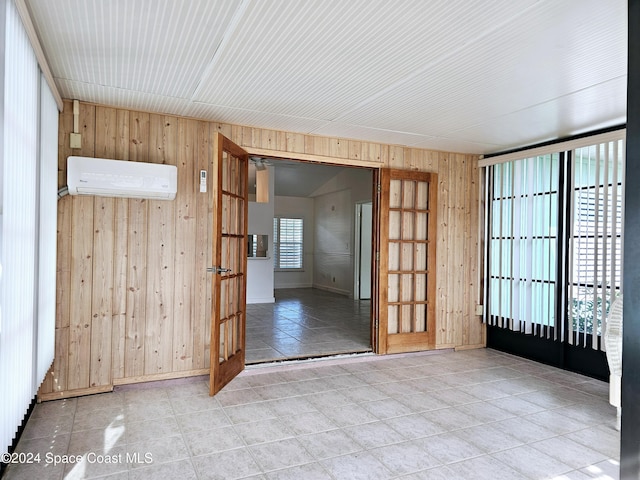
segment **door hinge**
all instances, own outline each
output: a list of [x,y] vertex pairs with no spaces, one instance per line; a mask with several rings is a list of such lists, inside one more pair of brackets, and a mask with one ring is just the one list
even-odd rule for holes
[[378,183],[377,186],[377,193],[381,193],[381,183]]

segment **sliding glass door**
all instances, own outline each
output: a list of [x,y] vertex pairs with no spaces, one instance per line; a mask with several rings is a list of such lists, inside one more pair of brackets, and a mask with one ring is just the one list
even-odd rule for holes
[[[602,338],[610,305],[622,288],[622,222],[624,211],[624,131],[616,137],[577,147],[527,156],[525,151],[520,158],[512,158],[486,167],[487,188],[485,200],[488,207],[486,239],[486,273],[485,321],[489,324],[488,345],[529,356],[573,370],[572,362],[587,364],[574,368],[595,376],[605,376],[606,368]],[[593,353],[569,349],[573,346],[586,347]]]

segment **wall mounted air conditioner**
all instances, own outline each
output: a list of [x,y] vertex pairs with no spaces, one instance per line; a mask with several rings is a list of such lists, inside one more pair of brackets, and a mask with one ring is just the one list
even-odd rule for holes
[[69,195],[92,195],[114,197],[174,200],[177,189],[177,167],[169,165],[74,156],[69,156],[67,164],[67,178]]

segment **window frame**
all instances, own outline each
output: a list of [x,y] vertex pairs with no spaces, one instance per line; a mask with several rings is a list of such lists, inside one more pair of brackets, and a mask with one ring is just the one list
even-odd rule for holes
[[[280,215],[278,216],[274,216],[274,224],[273,239],[274,261],[273,263],[275,272],[300,272],[305,270],[305,263],[304,259],[305,253],[304,249],[305,243],[305,223],[304,218],[296,216],[296,217]],[[299,242],[295,241],[291,242],[281,242],[280,240],[282,229],[282,220],[299,221],[300,223],[300,230],[301,237]],[[297,257],[299,260],[299,267],[283,267],[280,261],[281,257],[281,248],[283,244],[299,245],[299,253]]]
[[[622,264],[624,256],[623,239],[624,198],[625,180],[624,169],[625,131],[619,130],[579,139],[579,143],[556,144],[553,149],[548,146],[481,161],[481,167],[487,167],[485,198],[486,211],[485,228],[485,283],[483,320],[492,326],[562,341],[572,345],[592,345],[595,350],[602,349],[602,337],[609,305],[622,288]],[[503,192],[504,179],[496,174],[494,168],[498,165],[513,164],[517,161],[553,154],[559,155],[558,167],[552,182],[557,183],[557,211],[548,220],[550,225],[556,228],[555,323],[547,326],[536,318],[527,318],[525,327],[513,314],[513,300],[508,297],[505,310],[502,298],[495,296],[496,278],[509,280],[513,275],[513,252],[506,261],[494,240],[500,237],[509,241],[509,235],[505,234],[501,219],[497,226],[493,217],[502,214],[495,202],[513,197],[514,191]],[[577,325],[573,317],[579,295],[575,290],[582,286],[603,288],[591,293],[593,318],[585,320],[584,324],[593,324],[591,331]],[[591,169],[586,177],[575,165],[579,161]],[[588,284],[574,279],[591,275],[595,281]],[[598,152],[585,159],[583,149]],[[583,225],[576,231],[576,216]],[[511,211],[508,219],[513,221],[514,215]],[[585,210],[588,225],[584,227]],[[510,236],[515,231],[510,224]],[[515,290],[510,283],[506,289]],[[497,272],[495,265],[503,269]],[[527,311],[529,317],[535,316]]]

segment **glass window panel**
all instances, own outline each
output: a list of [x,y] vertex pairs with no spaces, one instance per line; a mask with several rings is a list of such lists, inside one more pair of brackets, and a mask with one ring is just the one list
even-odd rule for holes
[[414,305],[410,304],[403,304],[401,307],[401,316],[400,333],[410,333],[414,331],[413,324],[414,326]]
[[414,270],[414,261],[413,257],[414,249],[414,245],[411,243],[403,243],[401,248],[402,252],[402,271],[410,271]]
[[389,211],[389,239],[395,240],[399,240],[401,237],[400,233],[401,229],[401,211]]
[[406,240],[413,240],[414,236],[415,214],[412,212],[403,212],[402,238]]
[[398,302],[399,298],[400,276],[397,274],[388,274],[388,302]]
[[401,280],[402,283],[401,288],[402,293],[401,294],[402,298],[401,299],[402,302],[412,302],[414,299],[413,274],[403,274]]
[[399,314],[400,310],[398,305],[388,305],[388,326],[387,330],[389,334],[394,334],[399,333]]
[[426,243],[415,243],[415,257],[414,255],[415,262],[415,271],[427,271],[427,252],[428,252]]
[[415,207],[416,181],[404,180],[403,183],[403,193],[402,208],[408,209],[412,209]]
[[416,301],[427,301],[427,276],[424,274],[415,274],[415,292],[414,296]]
[[428,220],[427,222],[428,217],[426,213],[415,213],[415,240],[426,240],[428,233]]
[[400,270],[400,242],[389,242],[388,247],[388,269],[392,271],[396,271]]
[[415,304],[415,332],[427,332],[427,310],[425,304]]
[[401,202],[402,198],[401,194],[402,190],[402,184],[401,180],[393,179],[390,182],[389,207],[392,208],[401,208]]
[[429,187],[429,182],[417,182],[416,209],[419,210],[427,210],[429,207],[428,201]]

